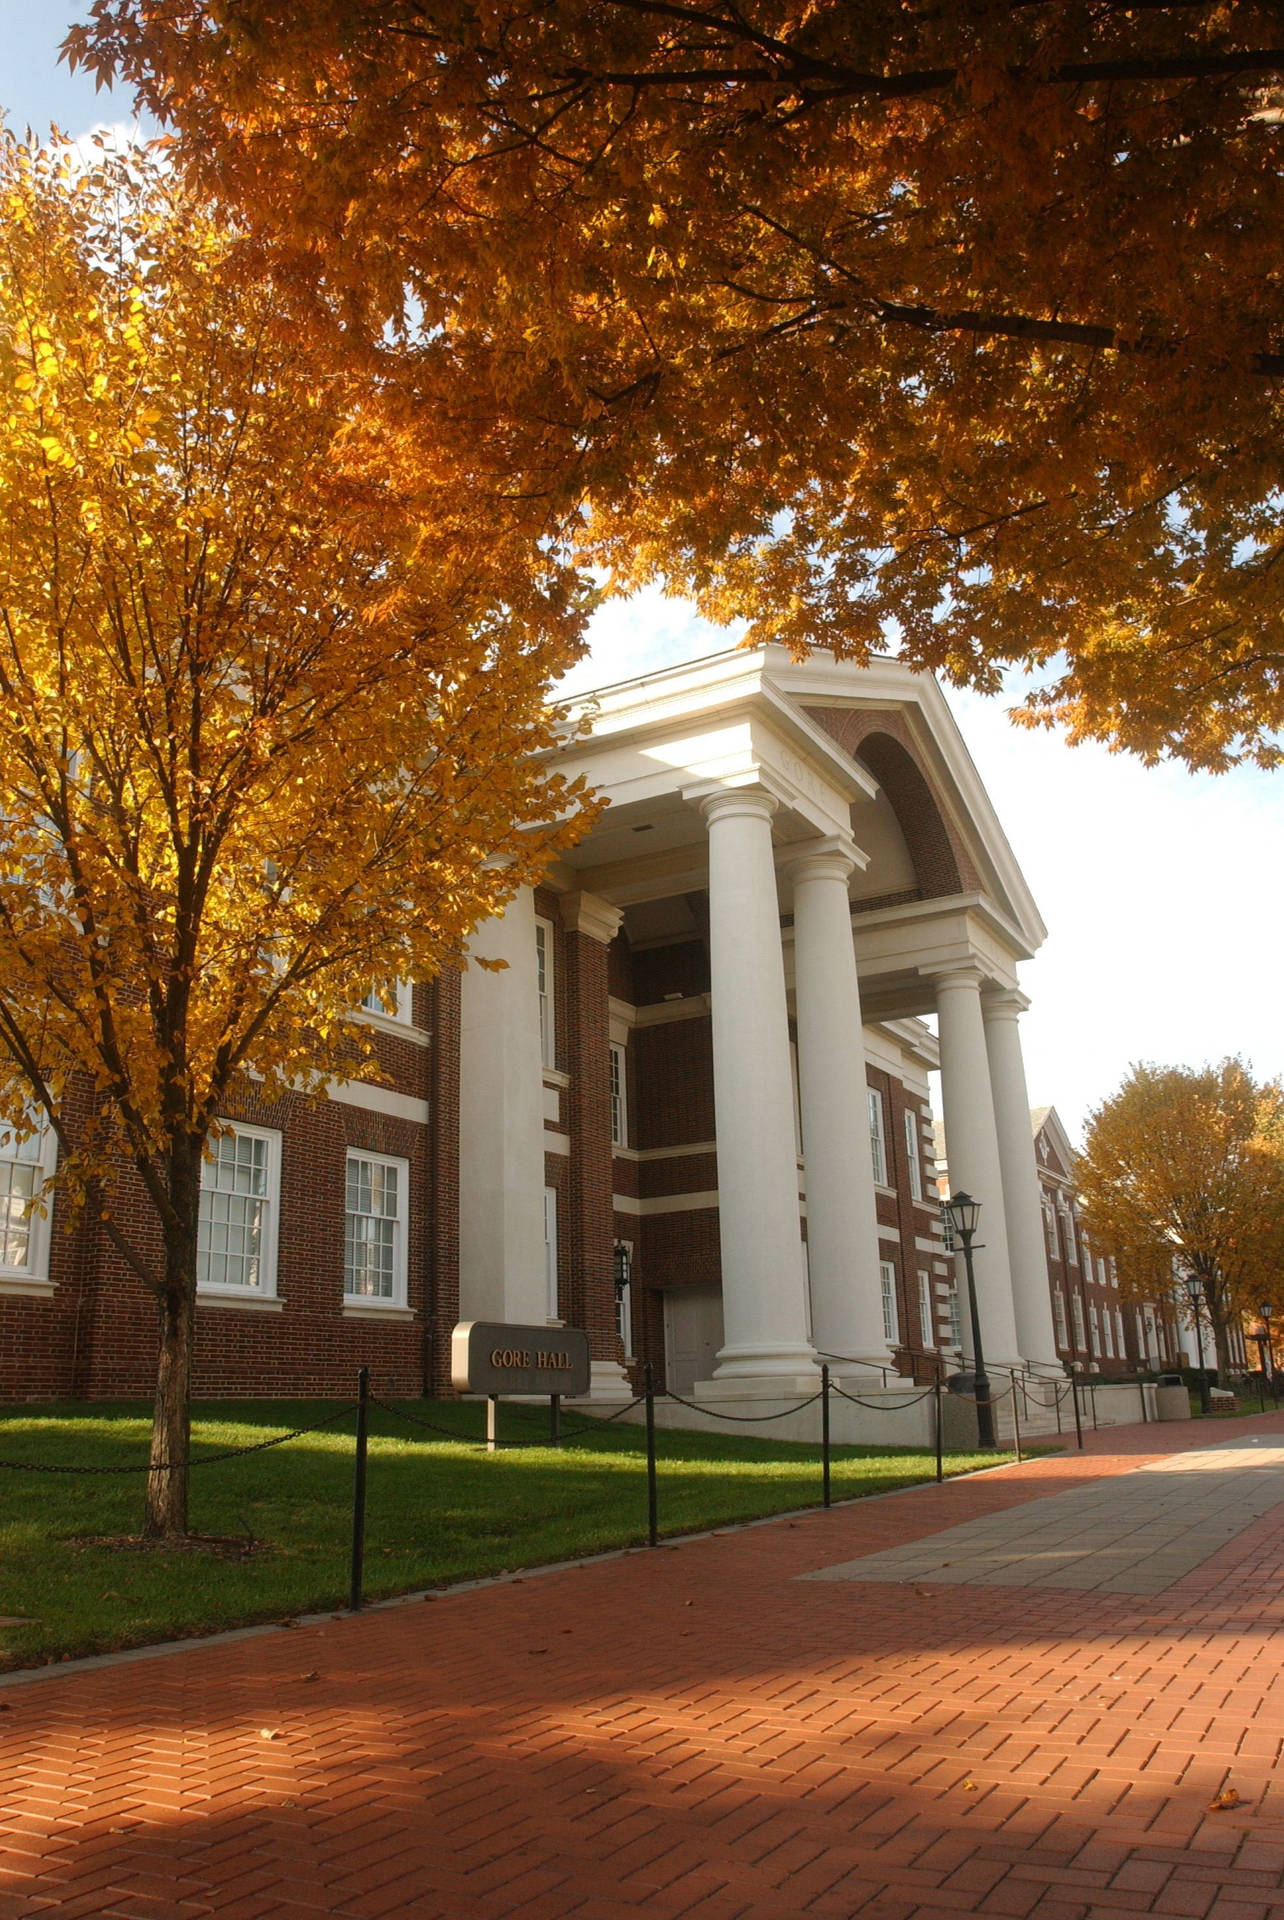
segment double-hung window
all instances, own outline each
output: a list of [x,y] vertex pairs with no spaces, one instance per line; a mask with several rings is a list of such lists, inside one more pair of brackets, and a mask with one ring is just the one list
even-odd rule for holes
[[1078,1293],[1074,1293],[1071,1298],[1072,1313],[1074,1326],[1076,1351],[1082,1351],[1086,1349],[1085,1325],[1082,1302]]
[[209,1144],[202,1168],[197,1247],[197,1277],[199,1290],[222,1295],[275,1298],[280,1174],[280,1133],[272,1130],[236,1122]]
[[360,1004],[361,1011],[397,1021],[402,1024],[411,1024],[413,1016],[412,1008],[413,994],[412,984],[408,981],[396,981],[377,988],[372,988],[363,998]]
[[1054,1286],[1052,1290],[1052,1300],[1055,1328],[1056,1344],[1058,1348],[1068,1348],[1067,1325],[1064,1299],[1060,1286]]
[[402,1307],[406,1306],[408,1169],[406,1160],[356,1149],[348,1151],[346,1165],[344,1239],[344,1300],[372,1306]]
[[896,1277],[894,1263],[880,1260],[879,1267],[884,1335],[888,1345],[893,1347],[899,1344],[900,1333],[898,1308],[896,1292]]
[[871,1087],[867,1091],[873,1176],[876,1185],[888,1186],[888,1168],[882,1094]]
[[919,1115],[912,1108],[904,1113],[904,1126],[909,1175],[910,1195],[915,1202],[922,1202],[924,1195],[922,1172],[922,1148]]
[[555,1020],[554,947],[552,922],[537,917],[535,924],[537,981],[542,1065],[547,1068],[556,1068]]
[[6,1128],[0,1127],[0,1280],[48,1280],[49,1222],[38,1203],[44,1181],[54,1168],[55,1140],[51,1132],[42,1126],[22,1141]]
[[628,1142],[626,1076],[626,1058],[624,1046],[612,1043],[609,1048],[609,1072],[611,1140],[613,1146],[626,1146]]
[[1045,1189],[1041,1195],[1041,1200],[1046,1238],[1049,1255],[1054,1260],[1059,1258],[1060,1250],[1058,1245],[1055,1206],[1051,1197]]
[[920,1339],[924,1350],[935,1350],[937,1345],[937,1332],[935,1320],[934,1295],[931,1277],[927,1271],[919,1269],[917,1276],[919,1295]]

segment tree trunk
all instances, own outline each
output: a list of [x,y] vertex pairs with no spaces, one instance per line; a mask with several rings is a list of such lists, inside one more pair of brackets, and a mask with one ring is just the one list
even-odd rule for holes
[[1213,1338],[1217,1385],[1228,1388],[1231,1363],[1228,1318],[1218,1278],[1204,1278],[1204,1303]]
[[200,1188],[201,1145],[184,1140],[170,1151],[169,1186],[174,1218],[165,1234],[165,1277],[158,1305],[158,1360],[143,1536],[150,1539],[182,1538],[188,1531],[188,1490],[191,1399],[195,1319],[196,1251]]

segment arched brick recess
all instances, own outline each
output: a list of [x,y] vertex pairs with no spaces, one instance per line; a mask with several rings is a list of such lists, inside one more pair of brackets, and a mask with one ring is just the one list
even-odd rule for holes
[[[859,759],[878,780],[897,817],[918,881],[918,897],[933,898],[981,889],[981,879],[941,808],[931,784],[918,763],[915,748],[902,716],[890,711],[821,708],[810,710],[814,719],[855,759]],[[856,904],[866,908],[883,902],[860,901]]]

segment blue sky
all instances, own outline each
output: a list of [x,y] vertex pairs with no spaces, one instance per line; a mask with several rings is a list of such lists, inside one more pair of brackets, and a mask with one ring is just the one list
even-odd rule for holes
[[[1284,894],[1279,877],[1284,776],[1241,772],[1215,778],[1168,767],[1152,769],[1098,747],[1068,748],[1058,736],[1017,731],[1005,717],[1002,700],[953,692],[950,703],[1050,930],[1046,947],[1022,974],[1033,1005],[1022,1024],[1031,1101],[1056,1106],[1074,1135],[1087,1108],[1111,1092],[1134,1059],[1196,1064],[1238,1051],[1262,1074],[1284,1072]],[[95,93],[92,81],[58,66],[57,48],[70,23],[88,10],[50,0],[0,0],[0,103],[12,128],[45,131],[53,120],[72,137],[131,117],[127,97]],[[607,608],[595,624],[592,658],[574,676],[579,684],[604,683],[722,648],[729,637],[694,620],[688,609],[652,594]]]

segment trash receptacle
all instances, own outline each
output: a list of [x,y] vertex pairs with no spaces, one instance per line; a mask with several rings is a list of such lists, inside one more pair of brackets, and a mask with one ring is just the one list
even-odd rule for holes
[[1162,1421],[1189,1419],[1191,1414],[1189,1393],[1183,1376],[1177,1372],[1158,1375],[1155,1391],[1155,1411],[1157,1420]]

